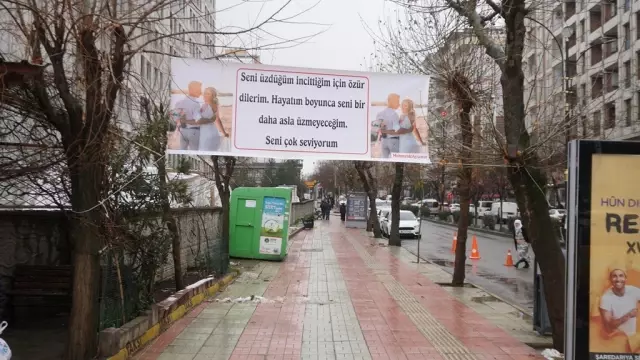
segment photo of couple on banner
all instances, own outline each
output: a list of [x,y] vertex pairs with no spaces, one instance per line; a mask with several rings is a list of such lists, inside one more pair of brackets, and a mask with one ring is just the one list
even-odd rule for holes
[[212,86],[203,87],[202,81],[191,81],[186,89],[175,89],[171,91],[172,97],[172,104],[171,119],[176,127],[173,133],[169,134],[168,149],[179,150],[208,151],[229,151],[229,144],[228,139],[230,135],[230,111],[225,111],[229,106],[220,106],[219,96],[230,96],[231,94],[220,93]]
[[400,94],[392,93],[388,95],[386,102],[376,101],[372,102],[372,108],[377,109],[384,106],[384,109],[374,112],[375,118],[372,122],[372,157],[377,158],[391,158],[395,154],[421,154],[428,159],[428,127],[425,117],[416,115],[416,108],[421,108],[425,106],[421,104],[415,104],[413,100],[409,98],[401,99]]

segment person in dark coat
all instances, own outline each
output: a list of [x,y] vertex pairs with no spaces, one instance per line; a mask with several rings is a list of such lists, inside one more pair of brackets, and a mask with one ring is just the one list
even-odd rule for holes
[[346,205],[345,203],[341,203],[340,206],[340,215],[341,221],[343,221],[344,222],[346,218]]
[[525,269],[530,267],[530,260],[528,252],[529,252],[529,239],[526,230],[522,224],[521,220],[515,220],[514,223],[513,233],[514,243],[517,250],[518,257],[518,261],[514,265],[517,269],[521,263],[524,263],[524,267]]
[[328,220],[329,218],[330,205],[328,201],[326,199],[322,201],[321,206],[322,213],[323,217],[323,220]]

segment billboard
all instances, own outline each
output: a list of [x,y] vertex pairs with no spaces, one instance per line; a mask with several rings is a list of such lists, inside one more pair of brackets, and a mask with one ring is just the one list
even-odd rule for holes
[[[640,174],[640,142],[620,142],[576,141],[571,144],[569,175],[569,233],[568,240],[565,338],[566,342],[566,359],[640,359],[640,339],[638,310],[640,303],[640,193],[636,182]],[[624,170],[624,176],[617,176],[620,172]]]
[[309,69],[174,58],[171,63],[172,82],[170,115],[172,126],[167,147],[167,153],[199,155],[219,155],[284,158],[312,158],[346,160],[370,160],[430,163],[429,152],[427,115],[429,76],[424,76]]

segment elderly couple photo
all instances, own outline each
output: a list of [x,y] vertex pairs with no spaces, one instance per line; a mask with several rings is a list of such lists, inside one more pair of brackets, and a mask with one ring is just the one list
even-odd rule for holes
[[373,146],[373,157],[378,158],[391,158],[393,153],[404,154],[428,154],[427,131],[427,125],[423,117],[416,117],[416,106],[413,100],[406,98],[402,100],[399,94],[392,93],[388,95],[386,102],[374,102],[371,106],[378,107],[384,106],[384,109],[378,112],[373,123],[373,128],[375,132]]
[[168,142],[168,148],[174,150],[213,151],[225,151],[224,140],[229,137],[229,133],[225,130],[221,116],[221,109],[218,98],[218,91],[213,87],[204,87],[200,81],[190,81],[186,90],[172,90],[172,98],[178,98],[177,102],[172,101],[171,118],[175,123],[176,127]]

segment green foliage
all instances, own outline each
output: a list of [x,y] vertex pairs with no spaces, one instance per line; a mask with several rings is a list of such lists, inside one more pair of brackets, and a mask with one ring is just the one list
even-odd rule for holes
[[111,151],[108,180],[111,189],[119,189],[103,203],[107,213],[103,226],[107,235],[101,262],[105,264],[102,289],[100,323],[102,328],[110,326],[119,326],[135,317],[148,308],[153,301],[154,287],[157,272],[166,264],[172,245],[170,232],[162,220],[163,206],[168,200],[183,204],[191,202],[187,184],[181,181],[162,180],[159,175],[160,170],[164,170],[167,128],[167,118],[157,111],[138,131],[132,142],[121,142]]
[[497,221],[496,217],[490,214],[486,213],[482,216],[483,226],[492,230],[495,229],[495,224],[496,226]]
[[442,221],[449,221],[449,219],[451,216],[452,215],[450,211],[439,211],[437,217],[438,215],[438,219]]
[[416,216],[418,216],[418,213],[420,209],[420,207],[412,205],[401,205],[400,208],[402,210],[406,210],[410,211]]
[[421,208],[421,216],[423,217],[427,217],[431,216],[431,209],[426,205],[422,205]]
[[182,156],[178,159],[178,163],[176,169],[177,172],[183,174],[187,174],[191,173],[192,167],[192,165],[187,156]]
[[[451,213],[454,221],[454,223],[458,224],[460,219],[460,212],[461,211],[457,210]],[[474,217],[473,214],[469,213],[468,218],[468,225],[472,225]]]

